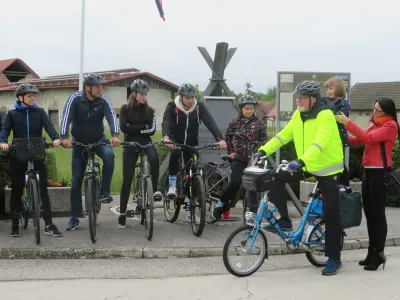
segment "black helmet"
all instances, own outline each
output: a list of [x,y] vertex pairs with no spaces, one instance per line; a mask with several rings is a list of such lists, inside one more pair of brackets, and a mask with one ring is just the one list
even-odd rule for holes
[[320,87],[320,83],[311,81],[304,81],[299,84],[298,84],[293,93],[295,95],[307,96],[311,96],[317,98],[319,98],[321,94]]
[[131,92],[137,92],[144,93],[148,93],[150,90],[148,83],[145,81],[140,79],[135,79],[131,85]]
[[34,85],[27,83],[25,83],[18,86],[15,92],[15,94],[18,98],[18,96],[23,96],[28,93],[35,93],[33,94],[39,93],[39,91]]
[[184,96],[190,97],[192,96],[196,96],[196,91],[195,87],[191,84],[187,83],[185,83],[181,85],[178,90],[178,94]]
[[85,86],[100,85],[106,83],[106,82],[103,78],[103,77],[97,74],[93,73],[89,74],[88,73],[85,77],[84,75],[83,84]]
[[256,105],[258,104],[257,101],[254,96],[247,94],[244,95],[239,98],[238,103],[239,108],[241,108],[247,104],[251,104]]

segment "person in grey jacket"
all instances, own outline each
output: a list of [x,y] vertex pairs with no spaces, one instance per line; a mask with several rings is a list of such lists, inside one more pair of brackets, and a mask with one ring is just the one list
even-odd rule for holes
[[[89,74],[83,79],[84,91],[82,91],[71,94],[65,105],[60,130],[63,146],[67,148],[72,148],[72,144],[68,137],[70,123],[72,127],[71,133],[74,141],[84,144],[91,144],[105,141],[108,145],[101,145],[96,148],[96,154],[103,160],[102,181],[102,185],[100,191],[100,200],[105,203],[110,203],[113,199],[110,194],[110,187],[114,169],[114,155],[112,147],[120,145],[118,122],[111,101],[102,94],[103,85],[106,81],[99,74]],[[78,216],[82,213],[82,184],[87,163],[88,155],[87,151],[83,147],[75,146],[72,152],[72,181],[70,198],[71,208],[71,216],[66,231],[73,231],[79,224]],[[103,121],[105,117],[110,127],[112,139],[107,141],[104,134],[104,128]]]

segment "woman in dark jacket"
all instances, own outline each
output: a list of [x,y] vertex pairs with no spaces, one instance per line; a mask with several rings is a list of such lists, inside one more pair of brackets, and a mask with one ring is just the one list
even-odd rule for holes
[[257,103],[256,99],[250,95],[244,95],[238,100],[239,111],[239,115],[231,121],[227,129],[226,134],[227,148],[229,156],[233,160],[231,168],[231,176],[229,185],[227,187],[222,193],[221,197],[214,210],[212,216],[214,222],[219,221],[223,212],[225,219],[229,217],[230,204],[229,201],[233,199],[238,192],[242,182],[242,177],[244,169],[247,167],[253,153],[257,151],[257,146],[233,134],[238,133],[245,135],[251,140],[257,142],[265,142],[267,138],[265,124],[259,119],[255,113],[255,107]]
[[384,168],[383,157],[380,144],[384,145],[388,167],[392,168],[392,158],[391,153],[399,133],[399,127],[395,105],[392,99],[388,98],[380,98],[375,103],[373,116],[371,118],[371,125],[364,131],[343,114],[336,116],[337,122],[344,124],[346,129],[351,132],[354,136],[349,136],[349,141],[351,146],[365,144],[362,165],[363,163],[364,171],[362,181],[362,193],[364,213],[366,217],[369,239],[369,244],[367,257],[358,263],[366,270],[375,271],[382,263],[384,267],[386,260],[384,250],[387,233],[387,225],[385,211],[385,206],[386,192],[384,182]]
[[[34,85],[25,83],[18,86],[15,93],[17,98],[15,109],[8,111],[0,133],[0,148],[5,151],[9,151],[8,139],[12,129],[13,133],[13,139],[18,138],[42,137],[43,127],[53,142],[54,147],[60,146],[60,138],[44,109],[37,106],[35,99],[36,94],[40,92]],[[10,204],[10,211],[12,215],[12,226],[10,234],[11,237],[20,237],[19,224],[20,215],[22,208],[21,198],[23,194],[23,190],[25,183],[25,173],[27,169],[27,163],[18,161],[15,155],[11,155],[10,163],[10,167],[12,186]],[[48,181],[48,173],[45,161],[34,161],[34,169],[38,171],[40,180],[40,190],[43,213],[43,218],[45,222],[45,226],[44,235],[59,237],[63,235],[52,222],[52,215],[50,201],[47,188]]]
[[[128,104],[121,107],[119,120],[121,130],[124,134],[124,142],[136,142],[143,145],[153,142],[150,137],[154,135],[156,128],[155,111],[148,105],[147,98],[147,94],[150,90],[147,82],[139,79],[133,82],[131,86],[131,93],[128,99]],[[120,196],[120,215],[118,219],[118,228],[126,228],[126,210],[132,182],[139,153],[137,147],[133,146],[124,146],[123,151],[123,178]],[[160,201],[163,195],[155,189],[157,189],[159,173],[159,163],[157,151],[154,146],[147,149],[147,154],[150,165],[154,194],[153,196],[155,201]]]

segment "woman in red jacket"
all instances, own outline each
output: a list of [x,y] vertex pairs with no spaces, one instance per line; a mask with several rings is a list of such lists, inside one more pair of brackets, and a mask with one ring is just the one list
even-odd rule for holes
[[336,116],[337,122],[344,124],[346,129],[351,132],[354,136],[349,136],[349,142],[351,146],[365,144],[364,152],[362,162],[364,168],[364,172],[362,180],[362,193],[364,213],[366,217],[369,239],[369,244],[367,257],[358,263],[366,270],[375,271],[381,264],[385,265],[386,259],[384,253],[384,249],[387,233],[387,225],[385,211],[385,204],[386,194],[384,182],[384,166],[380,143],[384,143],[386,152],[388,168],[392,168],[392,158],[391,153],[399,133],[399,127],[395,105],[392,99],[388,98],[380,98],[375,103],[373,115],[371,118],[371,125],[364,131],[343,114]]

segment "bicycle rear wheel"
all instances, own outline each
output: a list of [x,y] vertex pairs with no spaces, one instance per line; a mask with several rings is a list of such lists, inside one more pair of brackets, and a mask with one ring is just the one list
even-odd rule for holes
[[206,198],[205,185],[203,179],[200,175],[197,174],[193,176],[191,184],[191,200],[190,211],[192,232],[193,232],[195,236],[200,236],[204,230],[206,215]]
[[226,268],[233,276],[242,277],[249,276],[258,270],[262,265],[267,257],[267,249],[268,247],[267,240],[264,234],[260,229],[255,237],[253,245],[250,252],[249,251],[256,229],[252,226],[244,225],[233,232],[226,241],[223,250],[223,260]]
[[[214,220],[212,216],[213,211],[217,202],[221,197],[222,193],[228,185],[228,178],[223,170],[218,168],[211,172],[213,173],[209,176],[207,176],[207,189],[211,189],[206,191],[207,198],[206,203],[206,221],[211,224]],[[219,199],[217,200],[211,198],[213,198]]]
[[96,204],[95,204],[97,200],[96,198],[95,185],[93,178],[89,178],[85,180],[85,204],[87,212],[89,224],[90,237],[93,244],[96,242],[97,210]]
[[153,231],[153,212],[154,208],[153,195],[153,189],[152,184],[151,177],[147,177],[145,181],[145,185],[143,199],[144,207],[141,209],[143,209],[145,218],[144,217],[144,222],[146,234],[147,239],[150,240],[152,239]]
[[31,208],[31,210],[33,214],[33,223],[35,236],[36,244],[40,244],[40,212],[39,197],[37,181],[32,178],[28,178],[28,197]]

